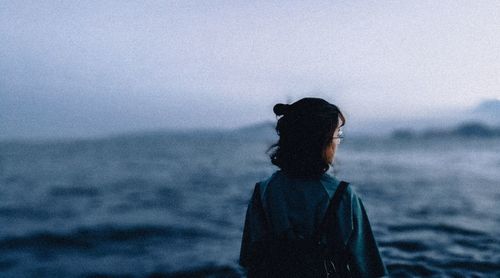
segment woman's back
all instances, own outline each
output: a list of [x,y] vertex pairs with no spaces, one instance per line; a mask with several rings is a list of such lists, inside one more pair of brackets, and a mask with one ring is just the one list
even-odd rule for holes
[[240,265],[248,269],[252,269],[255,258],[255,249],[262,240],[270,237],[277,238],[285,238],[290,240],[301,239],[311,239],[325,217],[336,220],[328,228],[327,241],[328,245],[336,250],[343,249],[343,255],[348,262],[353,277],[378,277],[386,275],[387,271],[380,256],[363,203],[350,186],[341,195],[333,215],[325,214],[332,198],[340,183],[336,177],[325,174],[317,179],[297,179],[288,177],[281,171],[276,171],[271,177],[266,180],[257,183],[247,209],[239,260]]
[[299,179],[286,176],[282,171],[277,171],[272,176],[264,190],[261,190],[261,196],[262,204],[269,220],[272,233],[276,235],[281,235],[285,233],[290,238],[309,238],[317,228],[323,218],[329,202],[335,191],[339,183],[337,179],[325,173],[321,178],[307,179]]

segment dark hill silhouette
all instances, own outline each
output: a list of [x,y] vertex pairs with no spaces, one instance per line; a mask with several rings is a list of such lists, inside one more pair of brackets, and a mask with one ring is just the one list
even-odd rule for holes
[[437,128],[426,129],[420,132],[416,132],[409,129],[397,129],[392,132],[391,137],[397,139],[429,138],[446,137],[479,137],[483,138],[494,137],[500,137],[500,126],[494,127],[488,125],[481,122],[475,122],[465,122],[451,128],[435,129]]

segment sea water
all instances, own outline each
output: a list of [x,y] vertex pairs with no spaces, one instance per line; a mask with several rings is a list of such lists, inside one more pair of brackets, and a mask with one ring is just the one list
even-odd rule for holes
[[[270,162],[265,150],[274,142],[275,137],[249,132],[202,132],[164,133],[160,132],[94,139],[38,142],[0,142],[0,277],[241,277],[242,273],[237,264],[245,212],[255,183],[266,178],[277,169]],[[329,173],[349,182],[363,200],[383,258],[392,277],[500,277],[500,146],[500,139],[462,138],[404,139],[360,137],[347,139],[338,147],[335,165]]]

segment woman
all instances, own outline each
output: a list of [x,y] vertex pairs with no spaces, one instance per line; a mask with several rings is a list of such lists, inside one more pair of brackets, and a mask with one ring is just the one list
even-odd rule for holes
[[[271,146],[271,162],[280,168],[267,180],[257,183],[247,209],[241,246],[239,264],[247,270],[249,277],[327,277],[326,272],[336,272],[335,276],[370,277],[378,277],[388,275],[378,250],[363,203],[347,183],[339,181],[336,177],[329,175],[327,171],[334,161],[337,148],[343,138],[341,127],[345,125],[345,117],[336,106],[318,98],[304,98],[292,104],[276,104],[273,109],[276,115],[280,116],[276,128],[279,138],[278,142]],[[286,247],[299,242],[315,242],[315,238],[322,239],[317,242],[334,257],[330,260],[323,260],[324,268],[313,261],[318,247],[302,249]],[[298,250],[310,250],[303,257],[292,262],[289,257]],[[279,249],[282,251],[277,259],[274,250]],[[286,242],[285,247],[274,243]],[[331,264],[334,270],[328,268]],[[311,265],[315,266],[306,270]]]

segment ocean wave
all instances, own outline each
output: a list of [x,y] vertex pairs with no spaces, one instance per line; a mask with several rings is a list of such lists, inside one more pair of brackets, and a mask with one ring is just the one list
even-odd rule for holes
[[242,277],[242,272],[236,268],[228,266],[205,266],[197,268],[183,271],[171,272],[165,272],[161,271],[143,274],[138,276],[134,275],[129,276],[125,274],[117,275],[102,273],[95,273],[85,274],[79,277],[86,278],[98,278],[96,277],[104,278],[102,277],[110,278],[121,277],[119,278],[128,277],[134,277],[157,278],[238,278]]
[[100,191],[96,188],[92,187],[78,186],[74,186],[70,187],[54,187],[50,189],[50,195],[56,197],[95,197],[99,195],[100,195]]
[[174,226],[156,226],[150,225],[127,227],[120,227],[108,225],[104,226],[85,228],[79,228],[67,233],[47,232],[38,232],[22,236],[6,237],[0,240],[0,249],[4,252],[8,250],[40,250],[71,249],[87,251],[94,249],[106,249],[106,245],[117,243],[128,243],[136,241],[143,241],[155,239],[160,239],[169,240],[179,238],[188,239],[211,238],[216,238],[219,236],[212,232],[198,228],[194,228]]
[[472,236],[486,236],[486,234],[482,232],[455,226],[447,224],[425,223],[421,223],[419,224],[395,225],[389,225],[388,228],[390,231],[399,232],[412,232],[425,230],[429,230],[443,232],[447,234],[457,235]]
[[0,207],[0,218],[2,217],[6,218],[25,219],[40,221],[47,220],[52,216],[46,211],[38,208],[32,207]]

